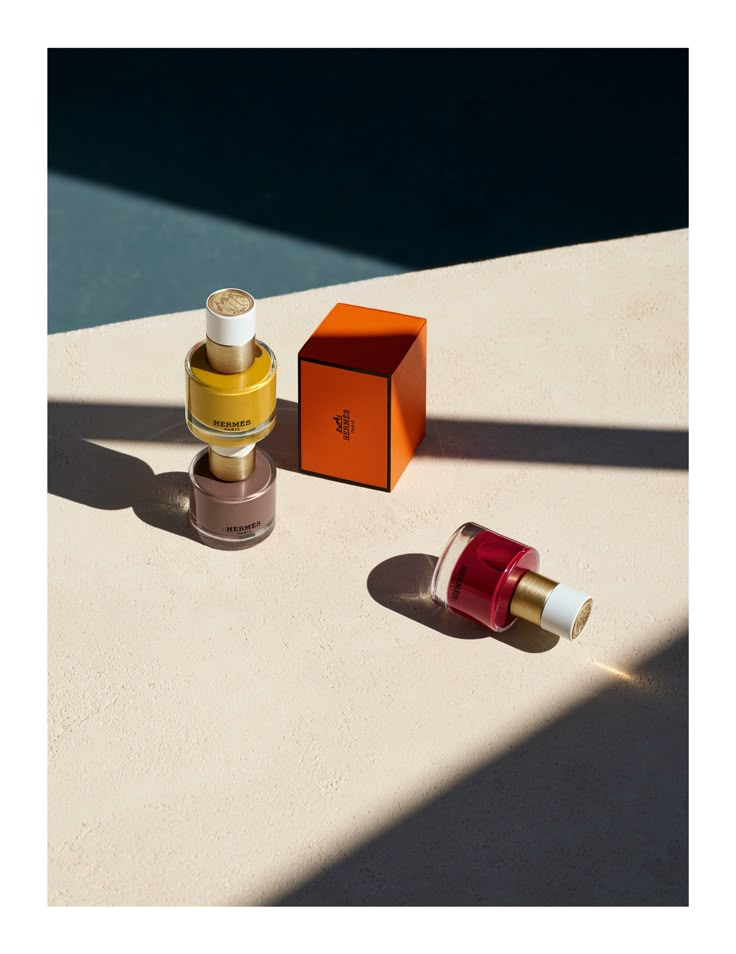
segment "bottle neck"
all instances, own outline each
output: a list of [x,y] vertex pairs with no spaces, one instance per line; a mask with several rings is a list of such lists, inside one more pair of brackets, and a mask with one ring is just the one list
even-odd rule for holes
[[541,627],[542,616],[545,605],[551,593],[559,584],[533,571],[527,571],[521,578],[515,589],[510,605],[510,613],[514,616],[525,620]]
[[255,337],[240,345],[222,345],[206,337],[206,348],[207,360],[212,369],[224,374],[238,373],[246,370],[254,363],[256,355],[256,344]]
[[246,479],[254,472],[256,459],[255,445],[252,444],[237,453],[232,455],[225,455],[217,452],[217,448],[210,445],[208,461],[210,471],[214,477],[227,482],[241,481]]

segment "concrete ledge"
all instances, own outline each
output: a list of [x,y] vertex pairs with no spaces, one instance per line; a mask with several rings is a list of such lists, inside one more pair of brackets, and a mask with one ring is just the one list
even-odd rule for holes
[[[687,528],[687,233],[671,232],[361,282],[259,301],[259,332],[279,358],[279,424],[266,444],[280,468],[277,529],[260,547],[236,554],[207,549],[191,539],[183,507],[184,473],[197,447],[182,422],[183,356],[203,334],[201,310],[50,336],[49,661],[49,903],[55,905],[400,904],[684,904],[687,898],[686,726]],[[428,432],[419,453],[390,495],[301,475],[296,471],[296,351],[338,299],[422,315],[429,321]],[[568,647],[521,624],[498,639],[437,611],[425,595],[433,560],[456,525],[469,518],[535,545],[543,555],[543,571],[594,594],[594,615],[578,642]]]

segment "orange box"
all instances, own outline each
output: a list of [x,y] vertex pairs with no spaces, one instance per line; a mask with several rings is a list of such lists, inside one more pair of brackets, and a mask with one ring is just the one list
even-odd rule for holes
[[393,489],[425,434],[426,412],[426,319],[354,305],[339,303],[330,311],[299,352],[299,466],[303,472],[389,491]]

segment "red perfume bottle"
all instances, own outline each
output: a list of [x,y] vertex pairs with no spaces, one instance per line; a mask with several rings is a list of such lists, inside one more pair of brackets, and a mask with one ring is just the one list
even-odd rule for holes
[[559,584],[537,573],[540,558],[537,550],[469,521],[460,526],[451,537],[436,565],[431,586],[431,599],[454,612],[472,619],[497,632],[507,630],[519,617],[563,638],[574,639],[579,635],[590,615],[592,600],[589,596],[564,584]]

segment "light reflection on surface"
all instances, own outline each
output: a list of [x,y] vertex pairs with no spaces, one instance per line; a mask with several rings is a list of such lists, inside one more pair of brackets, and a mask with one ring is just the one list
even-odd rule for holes
[[656,686],[652,684],[651,680],[642,675],[626,671],[596,660],[592,660],[593,664],[609,673],[618,680],[627,684],[643,693],[649,694],[653,693],[656,695],[661,693]]
[[628,682],[636,682],[636,677],[632,674],[608,665],[594,660],[594,664],[616,676],[616,677]]

